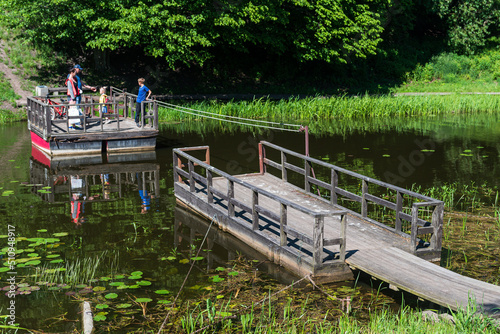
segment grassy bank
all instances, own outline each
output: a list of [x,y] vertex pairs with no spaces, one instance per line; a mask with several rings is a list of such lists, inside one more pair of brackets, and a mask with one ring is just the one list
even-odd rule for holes
[[496,49],[491,49],[478,54],[468,56],[445,52],[434,56],[428,63],[422,64],[417,64],[413,71],[407,72],[405,76],[404,81],[400,86],[393,89],[394,92],[498,92],[500,89],[498,82],[500,78],[500,50]]

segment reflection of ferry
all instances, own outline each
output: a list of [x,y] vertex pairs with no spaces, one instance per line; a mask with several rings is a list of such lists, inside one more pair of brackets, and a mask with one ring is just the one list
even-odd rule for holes
[[56,203],[66,203],[70,201],[78,211],[78,204],[87,201],[111,201],[123,197],[126,191],[138,190],[142,202],[148,204],[148,198],[160,196],[159,181],[159,164],[155,162],[156,158],[156,151],[151,151],[136,153],[108,155],[109,156],[96,155],[84,157],[69,157],[51,158],[43,152],[33,147],[30,162],[30,182],[35,185],[32,189],[45,201]]
[[[252,247],[232,235],[217,228],[217,226],[212,226],[207,236],[206,242],[203,246],[200,255],[206,258],[207,264],[207,269],[214,269],[219,266],[226,266],[228,262],[236,259],[240,253],[250,259],[255,259],[260,261],[256,270],[261,270],[281,282],[290,283],[297,280],[297,276],[288,271],[284,268],[270,261],[264,256]],[[178,250],[192,251],[192,246],[206,234],[210,224],[207,220],[176,205],[175,210],[174,237],[174,246]]]

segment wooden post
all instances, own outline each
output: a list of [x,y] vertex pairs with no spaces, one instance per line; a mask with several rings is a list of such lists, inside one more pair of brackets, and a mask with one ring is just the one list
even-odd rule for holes
[[338,198],[337,199],[337,194],[335,189],[338,185],[338,175],[336,171],[332,168],[331,171],[331,182],[330,199],[330,203],[333,204],[337,204]]
[[258,192],[255,190],[253,190],[252,193],[252,229],[254,230],[258,230],[259,226],[259,215],[256,208],[259,202],[258,197]]
[[205,154],[205,164],[206,162],[209,166],[210,164],[210,148],[207,146]]
[[434,250],[439,251],[441,250],[442,246],[443,225],[444,203],[441,202],[435,206],[432,216],[432,224],[434,228],[434,232],[431,238],[431,246]]
[[287,170],[285,166],[285,164],[287,160],[286,154],[282,151],[281,152],[281,160],[282,176],[282,180],[286,182],[287,180]]
[[154,129],[156,129],[157,130],[159,125],[158,114],[158,103],[155,99],[153,106],[153,115],[154,113],[153,125]]
[[266,171],[266,167],[264,163],[265,155],[265,148],[262,143],[260,143],[258,144],[259,150],[259,162],[260,174],[263,175]]
[[93,318],[93,314],[92,312],[90,303],[88,301],[84,301],[82,305],[83,312],[82,313],[82,326],[83,328],[82,333],[85,334],[90,334],[94,331]]
[[113,102],[114,110],[115,111],[114,115],[116,120],[117,125],[117,129],[119,132],[120,128],[119,116],[118,107],[118,103],[114,98]]
[[341,236],[342,242],[340,246],[340,248],[339,259],[344,262],[345,261],[346,251],[346,241],[347,221],[347,215],[342,215],[340,216],[341,222]]
[[[52,124],[50,108],[49,107],[45,107],[45,111],[46,121],[45,125],[46,131],[43,133],[47,133],[45,134],[49,135],[51,134],[51,124]],[[44,138],[45,140],[47,139],[45,138]]]
[[305,191],[309,193],[310,191],[310,183],[308,179],[309,179],[310,175],[310,169],[311,169],[309,161],[306,158],[304,161],[305,180],[305,184],[304,187]]
[[194,165],[192,161],[190,159],[188,162],[189,178],[190,188],[190,192],[195,192],[195,183],[193,175],[194,167]]
[[410,247],[411,252],[416,253],[416,247],[418,228],[418,213],[419,209],[417,205],[414,204],[412,207],[412,211],[411,232],[411,242]]
[[280,203],[280,245],[282,246],[286,246],[287,244],[287,231],[286,233],[285,228],[287,225],[287,207],[284,203]]
[[[209,204],[213,204],[213,193],[211,189],[213,185],[213,178],[212,173],[211,171],[207,169],[206,171],[207,175],[207,200]],[[174,178],[175,180],[175,175]]]
[[128,118],[129,116],[129,109],[128,98],[127,94],[124,94],[124,118]]
[[368,210],[367,204],[366,195],[368,192],[368,185],[366,181],[364,180],[362,180],[362,194],[361,209],[361,213],[362,217],[367,217],[367,208]]
[[321,265],[322,263],[323,246],[324,240],[323,235],[324,237],[324,216],[319,216],[315,218],[313,234],[313,267],[315,268]]
[[235,213],[234,206],[232,200],[234,197],[234,181],[228,179],[228,194],[227,192],[228,201],[227,199],[228,205],[228,213],[229,217],[233,217]]
[[397,192],[396,204],[395,221],[395,231],[397,232],[401,232],[402,230],[402,222],[400,216],[403,206],[403,198],[402,194],[398,191]]

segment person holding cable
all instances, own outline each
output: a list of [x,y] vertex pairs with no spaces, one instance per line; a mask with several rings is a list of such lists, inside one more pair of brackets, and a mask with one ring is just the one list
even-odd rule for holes
[[136,124],[138,127],[142,127],[142,110],[141,105],[143,101],[148,100],[152,93],[152,91],[148,89],[149,88],[145,86],[145,79],[143,78],[139,78],[138,81],[139,86],[139,90],[136,102],[136,113],[135,120]]

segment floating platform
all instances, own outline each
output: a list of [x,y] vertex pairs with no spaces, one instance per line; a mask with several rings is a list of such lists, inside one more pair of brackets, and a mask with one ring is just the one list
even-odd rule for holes
[[[111,102],[102,105],[95,101],[98,96],[88,96],[83,100],[87,101],[79,105],[79,109],[64,102],[58,103],[54,102],[59,96],[55,95],[43,97],[29,97],[27,101],[28,128],[31,133],[32,144],[50,156],[87,155],[98,154],[102,152],[132,152],[154,150],[158,133],[158,105],[156,101],[148,101],[143,104],[144,111],[139,127],[135,122],[135,114],[134,109],[136,96],[112,87],[110,96]],[[102,109],[105,105],[110,112],[102,114]],[[79,127],[73,127],[76,123]],[[69,116],[75,114],[76,109],[76,116]]]
[[174,192],[180,204],[215,222],[218,226],[266,256],[270,260],[284,267],[300,277],[308,275],[321,282],[340,281],[353,278],[352,269],[363,271],[423,298],[455,310],[460,307],[466,307],[470,297],[474,297],[480,311],[489,314],[497,314],[500,304],[500,287],[456,274],[430,262],[440,260],[444,205],[441,201],[385,183],[297,153],[267,142],[260,142],[259,147],[260,172],[253,174],[232,176],[210,165],[209,146],[174,149]]

